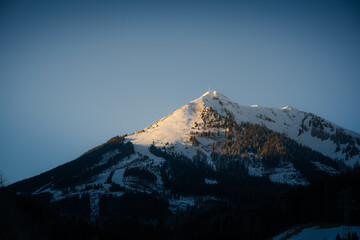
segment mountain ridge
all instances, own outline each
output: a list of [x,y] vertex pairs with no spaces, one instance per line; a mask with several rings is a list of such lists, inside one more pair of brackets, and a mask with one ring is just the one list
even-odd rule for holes
[[[351,166],[360,161],[360,135],[352,131],[339,126],[316,115],[311,113],[307,113],[288,106],[280,109],[269,107],[262,107],[257,105],[247,106],[242,106],[232,102],[222,94],[216,91],[208,91],[199,98],[187,104],[180,108],[146,128],[126,137],[135,144],[148,145],[154,144],[161,147],[168,143],[186,143],[186,136],[181,135],[188,135],[192,127],[197,123],[201,122],[200,113],[204,108],[209,107],[221,115],[226,116],[236,121],[237,123],[246,122],[263,125],[274,131],[285,134],[298,142],[334,159],[346,159],[345,164]],[[340,146],[347,142],[338,138],[347,138],[352,139],[347,146]],[[162,129],[156,127],[166,121],[170,123]],[[147,131],[151,132],[153,136],[145,136]],[[181,149],[184,154],[190,154]],[[158,132],[151,130],[157,128]],[[173,117],[172,121],[166,120]]]

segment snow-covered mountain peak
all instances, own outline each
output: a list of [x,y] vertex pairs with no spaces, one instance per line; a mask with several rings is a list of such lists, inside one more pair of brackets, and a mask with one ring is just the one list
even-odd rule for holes
[[[303,145],[307,146],[325,155],[334,159],[345,159],[347,164],[351,166],[360,161],[359,148],[360,150],[360,135],[340,127],[324,119],[313,114],[304,112],[289,106],[281,108],[263,107],[258,105],[246,106],[242,106],[229,100],[226,96],[217,91],[208,91],[199,98],[187,104],[143,130],[129,136],[126,138],[136,145],[150,146],[152,144],[158,147],[172,147],[173,150],[190,156],[196,153],[197,146],[193,148],[191,139],[194,135],[209,130],[199,128],[203,126],[217,114],[221,116],[232,120],[239,124],[243,122],[262,125],[273,131],[281,133]],[[200,138],[206,146],[211,144],[211,140],[204,137]]]
[[291,106],[284,106],[286,107],[282,107],[281,110],[289,111],[292,110],[297,110],[298,112],[298,110]]
[[[225,96],[217,91],[208,91],[199,98],[187,104],[148,127],[127,137],[132,142],[136,144],[148,146],[152,144],[159,147],[168,146],[174,146],[175,150],[177,148],[184,152],[184,149],[188,149],[187,145],[190,145],[189,140],[190,139],[192,130],[199,124],[203,124],[203,113],[210,109],[223,116],[232,116],[232,112],[239,111],[239,106],[233,103]],[[190,149],[188,150],[192,153],[196,153]]]
[[208,91],[205,93],[199,98],[191,102],[191,103],[196,102],[194,103],[204,102],[208,104],[206,105],[210,105],[219,101],[228,102],[230,102],[230,100],[224,95],[217,91]]
[[207,92],[203,94],[200,98],[207,98],[205,97],[210,98],[218,98],[225,97],[224,95],[217,91],[207,91]]

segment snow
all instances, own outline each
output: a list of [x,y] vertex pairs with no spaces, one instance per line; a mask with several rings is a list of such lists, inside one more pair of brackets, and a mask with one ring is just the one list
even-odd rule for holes
[[207,179],[209,178],[204,178],[205,184],[210,184],[211,185],[219,183],[216,181],[218,180]]
[[47,187],[51,185],[51,182],[50,182],[46,184],[33,192],[32,194],[38,194],[44,191]]
[[309,183],[304,178],[299,171],[294,168],[292,163],[283,163],[277,168],[276,168],[270,172],[269,179],[273,182],[280,183],[284,183],[292,185],[308,185]]
[[176,212],[181,211],[185,211],[187,208],[192,207],[202,202],[211,201],[218,201],[219,199],[213,196],[179,196],[176,198],[170,198],[168,199],[169,203],[169,210],[175,213]]
[[216,197],[212,196],[180,196],[176,198],[169,198],[169,210],[173,212],[182,211],[186,210],[188,207],[192,207],[196,205],[196,203],[201,202],[203,202],[211,200],[218,200]]
[[190,136],[189,133],[191,126],[195,125],[195,121],[201,122],[200,113],[201,107],[193,103],[190,103],[179,109],[147,128],[128,137],[128,138],[133,144],[138,145],[149,146],[154,143],[156,147],[157,146],[165,146],[165,144],[187,143]]
[[160,157],[158,157],[152,154],[149,150],[149,146],[147,145],[142,145],[134,143],[134,148],[135,152],[139,153],[145,156],[147,156],[151,159],[155,161],[153,162],[157,165],[160,165],[163,161],[164,163],[164,159]]
[[[174,151],[181,153],[191,158],[196,154],[196,148],[190,145],[189,140],[191,135],[190,133],[195,126],[195,122],[202,124],[201,113],[205,108],[210,107],[220,115],[233,118],[237,123],[246,122],[263,125],[276,132],[282,133],[300,143],[334,159],[344,159],[345,155],[341,150],[348,146],[343,144],[340,151],[336,152],[336,144],[329,139],[325,140],[311,136],[311,126],[309,126],[309,121],[316,116],[296,109],[292,107],[288,106],[278,109],[270,107],[263,107],[258,105],[246,106],[241,106],[232,102],[222,94],[216,91],[208,91],[199,98],[187,104],[143,130],[135,133],[126,138],[136,146],[143,146],[147,148],[152,144],[158,147],[173,147]],[[342,128],[331,122],[324,120],[328,125],[332,126],[332,128],[325,127],[324,132],[331,134],[335,133],[336,129],[340,129],[351,136],[360,138],[360,134]],[[349,166],[353,166],[356,162],[360,162],[360,156],[358,155],[344,162]],[[309,130],[299,135],[299,130],[303,123]]]
[[249,165],[248,170],[248,172],[250,176],[254,176],[261,177],[268,176],[271,181],[277,183],[287,184],[292,185],[308,185],[309,183],[301,174],[298,170],[295,169],[292,163],[288,162],[283,162],[279,164],[279,167],[272,169],[266,169],[261,166],[257,166]]
[[[285,232],[281,234],[274,238],[272,239],[275,240],[281,240],[285,239],[292,240],[321,240],[325,239],[330,240],[335,240],[338,233],[342,236],[343,228],[345,226],[322,228],[318,226],[314,226],[314,227],[305,228],[301,230],[300,231],[299,233],[297,229],[292,229]],[[356,232],[359,237],[360,233],[360,226],[352,226],[351,229],[352,232]]]
[[41,191],[36,191],[32,193],[34,195],[44,193],[48,193],[52,194],[52,198],[51,198],[50,202],[54,202],[59,201],[65,198],[70,197],[77,195],[79,194],[77,193],[70,193],[66,194],[62,191],[61,190],[57,190],[51,189],[50,185],[49,187]]
[[269,178],[272,182],[285,184],[294,185],[307,185],[309,184],[301,175],[298,171],[294,171],[289,172],[281,172],[275,173],[270,175]]
[[174,198],[170,199],[169,200],[169,210],[171,210],[173,212],[180,211],[184,211],[189,207],[195,206],[195,198],[193,197],[189,197],[181,196],[177,199]]
[[42,191],[45,192],[49,192],[53,194],[51,201],[52,202],[60,201],[61,200],[65,198],[66,197],[68,197],[61,192],[63,191],[55,190],[50,190],[50,189],[47,191]]
[[[81,197],[84,192],[90,195],[92,214],[92,219],[96,218],[98,210],[97,209],[98,196],[109,194],[120,197],[124,192],[110,192],[111,184],[107,182],[110,175],[114,170],[112,181],[127,189],[131,190],[151,193],[150,189],[144,189],[139,186],[135,186],[130,182],[127,186],[124,180],[123,175],[126,167],[133,166],[138,166],[145,167],[149,170],[154,172],[158,179],[152,190],[163,189],[163,183],[156,169],[160,170],[159,165],[165,160],[151,154],[148,149],[143,146],[137,146],[136,149],[138,152],[122,159],[117,165],[112,166],[89,179],[87,183],[75,186],[75,191],[71,191],[70,188],[64,191],[52,189],[52,185],[51,182],[34,191],[32,194],[51,193],[52,197],[51,202],[59,201],[65,198],[76,196]],[[102,156],[102,160],[107,160],[112,156],[116,155],[115,151],[110,151]],[[93,185],[100,185],[100,189],[91,189],[85,190],[86,185],[90,186]],[[144,161],[143,159],[144,155],[140,153],[146,153],[149,158]]]
[[290,229],[273,238],[273,240],[281,240],[286,239],[286,236],[288,236],[292,234],[297,230],[295,229]]
[[124,186],[123,177],[123,173],[124,175],[125,168],[117,170],[116,170],[113,175],[112,179],[112,183],[113,182],[120,185],[120,186]]
[[97,219],[99,215],[99,202],[100,198],[99,193],[94,193],[90,194],[90,220],[91,222],[95,222]]
[[265,170],[261,167],[257,167],[249,166],[248,169],[248,174],[251,176],[261,177],[264,175],[263,171]]
[[339,171],[331,167],[326,165],[319,162],[313,161],[310,162],[315,165],[319,170],[329,173],[330,175],[339,174]]

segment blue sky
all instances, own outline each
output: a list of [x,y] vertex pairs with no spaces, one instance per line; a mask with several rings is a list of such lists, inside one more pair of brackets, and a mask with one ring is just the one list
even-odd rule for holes
[[0,148],[1,154],[0,169],[9,182],[27,178],[74,159],[89,149],[104,142],[111,137],[140,130],[190,101],[199,97],[210,88],[219,91],[242,106],[255,104],[280,108],[287,105],[316,114],[346,128],[359,132],[360,102],[360,4],[356,1],[144,1],[15,1],[0,1]]

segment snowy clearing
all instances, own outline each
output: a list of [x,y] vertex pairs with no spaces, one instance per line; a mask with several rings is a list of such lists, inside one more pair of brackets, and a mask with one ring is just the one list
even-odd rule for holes
[[[272,239],[275,240],[328,240],[335,240],[338,233],[341,235],[343,231],[343,226],[324,228],[317,226],[313,226],[315,227],[311,227],[305,228],[299,231],[298,229],[292,229],[285,232],[281,234],[274,238]],[[360,233],[360,226],[352,226],[351,229],[352,232],[356,232],[359,237]]]

